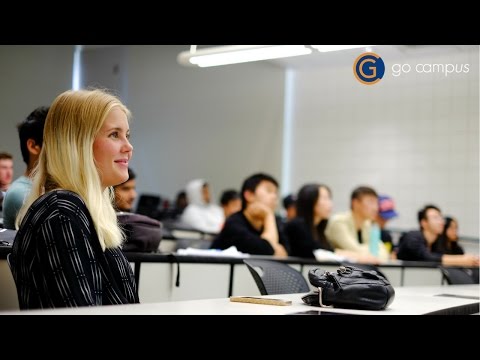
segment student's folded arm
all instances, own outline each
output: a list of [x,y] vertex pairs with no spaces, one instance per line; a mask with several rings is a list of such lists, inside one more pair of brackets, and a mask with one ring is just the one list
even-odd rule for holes
[[267,240],[272,246],[272,247],[279,243],[279,238],[277,226],[275,218],[272,212],[265,217],[264,223],[264,227],[263,231],[261,235],[262,238]]
[[225,232],[224,237],[232,239],[231,243],[236,246],[238,250],[245,253],[263,255],[274,255],[274,250],[268,240],[264,239],[260,236],[248,231],[245,227],[235,224],[224,230]]
[[[261,238],[268,241],[273,250],[273,255],[283,257],[289,256],[286,247],[280,243],[280,236],[278,230],[277,223],[274,215],[275,214],[271,213],[266,216],[264,224],[264,229],[261,235]],[[288,240],[282,239],[285,244],[288,245]]]
[[451,266],[478,266],[479,264],[479,260],[478,256],[470,255],[471,254],[459,255],[449,255],[445,254],[441,258],[442,265]]
[[417,259],[412,259],[415,260],[425,261],[432,262],[442,262],[442,254],[436,253],[432,253],[427,247],[422,239],[416,238],[404,239],[407,240],[406,246],[410,248],[410,251],[416,255]]

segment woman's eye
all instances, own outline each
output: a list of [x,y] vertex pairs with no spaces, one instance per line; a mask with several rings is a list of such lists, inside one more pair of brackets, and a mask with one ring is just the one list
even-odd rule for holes
[[117,138],[118,138],[118,132],[114,132],[110,134],[110,137]]

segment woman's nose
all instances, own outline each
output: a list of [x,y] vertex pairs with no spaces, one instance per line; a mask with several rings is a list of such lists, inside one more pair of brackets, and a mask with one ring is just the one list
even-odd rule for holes
[[125,151],[129,151],[129,152],[133,150],[133,145],[128,141],[130,140],[126,140],[124,147]]

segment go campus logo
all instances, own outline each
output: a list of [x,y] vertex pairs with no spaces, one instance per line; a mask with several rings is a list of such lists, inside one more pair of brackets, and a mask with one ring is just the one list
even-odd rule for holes
[[372,52],[367,52],[360,55],[355,61],[353,65],[353,71],[355,76],[357,80],[363,84],[368,85],[372,85],[378,83],[383,77],[385,73],[385,64],[380,56]]

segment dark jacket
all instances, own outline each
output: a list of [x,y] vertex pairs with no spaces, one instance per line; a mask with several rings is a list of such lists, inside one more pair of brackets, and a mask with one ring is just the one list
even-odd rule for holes
[[[285,225],[285,234],[287,235],[291,250],[290,255],[293,256],[308,258],[315,258],[313,251],[317,249],[333,250],[323,234],[319,234],[321,239],[323,235],[323,240],[314,240],[311,229],[309,229],[307,224],[303,218],[298,217],[293,219]],[[321,223],[315,230],[320,233],[326,227]]]
[[432,252],[435,252],[443,254],[458,255],[462,255],[465,253],[464,252],[463,248],[459,245],[457,241],[453,241],[449,242],[447,238],[444,236],[440,236],[435,242],[432,246]]
[[116,304],[138,303],[139,299],[132,269],[120,248],[102,250],[91,216],[83,200],[75,193],[63,190],[48,192],[34,202],[24,218],[15,239],[12,250],[12,271],[16,284],[20,309],[68,307]]
[[410,231],[401,237],[398,250],[397,258],[401,260],[418,261],[441,262],[442,254],[440,253],[432,252],[428,247],[426,239],[421,231]]
[[[252,226],[243,213],[243,211],[240,211],[228,217],[222,230],[213,243],[211,248],[220,249],[226,249],[231,246],[235,246],[239,252],[260,255],[274,255],[274,250],[268,241],[260,236],[262,235],[263,229],[257,230]],[[289,254],[290,250],[288,241],[283,231],[280,219],[277,216],[276,221],[279,238],[279,243],[283,245]]]

